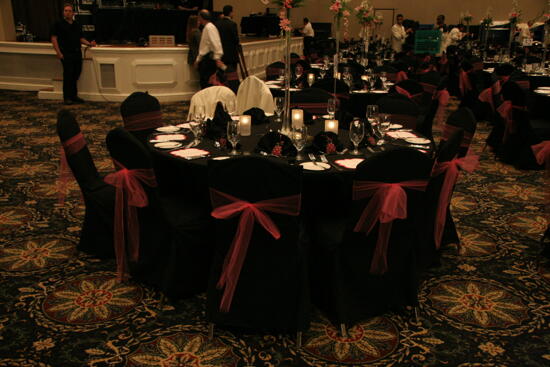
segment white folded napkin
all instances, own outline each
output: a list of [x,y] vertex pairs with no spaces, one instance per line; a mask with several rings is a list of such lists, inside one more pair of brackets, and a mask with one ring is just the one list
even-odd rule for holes
[[365,159],[361,158],[349,158],[351,159],[346,159],[336,160],[335,163],[343,167],[350,169],[356,169],[357,165],[358,165]]
[[173,141],[186,140],[186,135],[182,134],[162,134],[160,135],[156,135],[153,140],[152,138],[149,142],[156,142]]
[[186,149],[181,149],[170,152],[173,155],[186,159],[194,159],[208,156],[211,153],[205,150],[194,148],[188,148]]
[[414,134],[410,132],[402,131],[391,131],[387,133],[387,135],[393,138],[398,139],[414,138],[418,137]]
[[190,123],[182,123],[175,126],[186,129],[190,129]]

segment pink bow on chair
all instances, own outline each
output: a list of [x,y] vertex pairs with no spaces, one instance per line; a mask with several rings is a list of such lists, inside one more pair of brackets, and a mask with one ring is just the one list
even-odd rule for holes
[[114,228],[114,242],[117,267],[117,280],[121,281],[127,279],[127,266],[125,236],[125,228],[128,232],[128,247],[131,261],[137,261],[139,257],[139,226],[136,208],[148,206],[148,198],[142,184],[143,183],[151,187],[157,187],[155,175],[153,169],[128,169],[114,159],[113,161],[115,165],[119,170],[106,176],[104,181],[116,188]]
[[449,161],[436,163],[433,168],[432,173],[432,177],[444,174],[444,179],[439,198],[434,228],[434,238],[437,250],[440,248],[447,213],[447,209],[450,203],[454,185],[455,185],[458,179],[460,169],[464,170],[468,172],[473,172],[479,164],[479,157],[474,155],[468,155],[462,158],[455,158]]
[[354,181],[353,186],[353,200],[365,199],[370,197],[371,199],[363,211],[354,229],[355,232],[364,232],[368,235],[372,230],[377,222],[380,222],[378,237],[373,257],[371,262],[370,269],[370,274],[384,274],[387,270],[387,250],[391,232],[392,224],[395,219],[403,219],[407,217],[407,195],[404,188],[421,191],[425,191],[427,185],[427,181],[415,180],[401,182],[393,183],[388,183],[372,181]]
[[301,201],[301,195],[295,195],[260,201],[255,203],[251,203],[214,189],[210,189],[211,200],[214,208],[211,214],[214,218],[221,219],[227,219],[235,216],[240,215],[238,227],[229,250],[225,258],[221,274],[217,284],[218,290],[225,287],[220,304],[220,311],[224,312],[228,312],[231,306],[232,300],[252,235],[255,223],[257,222],[276,239],[280,239],[280,233],[278,228],[272,220],[265,212],[266,211],[293,216],[298,216],[300,211]]

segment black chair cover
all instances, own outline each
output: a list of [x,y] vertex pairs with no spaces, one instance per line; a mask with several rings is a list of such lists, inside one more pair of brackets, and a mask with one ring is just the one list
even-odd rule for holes
[[[424,235],[424,192],[405,189],[407,196],[407,205],[408,215],[405,220],[394,220],[387,254],[388,270],[384,275],[371,275],[369,270],[378,233],[378,224],[368,236],[352,231],[369,199],[355,201],[351,202],[351,189],[349,193],[346,212],[333,213],[329,216],[319,213],[311,221],[310,225],[314,226],[310,264],[312,281],[312,300],[328,317],[333,323],[350,325],[365,318],[382,313],[392,308],[407,305],[415,305],[417,301],[418,273],[416,257],[417,248]],[[360,181],[375,181],[392,183],[413,180],[428,180],[433,162],[425,155],[412,149],[396,149],[371,156],[358,166],[354,179]]]
[[[96,168],[88,147],[84,146],[79,152],[66,156],[67,162],[81,190],[86,208],[78,247],[80,251],[102,258],[114,258],[113,241],[113,218],[115,193],[112,187],[104,183]],[[61,110],[58,115],[57,122],[57,133],[62,143],[68,140],[81,132],[79,125],[72,113],[66,110]]]
[[[139,252],[139,260],[135,263],[129,263],[132,277],[138,281],[152,285],[162,291],[170,298],[181,298],[190,296],[204,291],[206,287],[213,248],[211,244],[209,228],[210,220],[203,211],[191,206],[168,206],[169,201],[162,200],[156,187],[143,186],[148,198],[148,206],[141,208],[137,208],[140,241]],[[112,158],[128,169],[153,169],[153,162],[149,153],[138,140],[122,128],[116,128],[108,133],[106,143]]]
[[[280,240],[276,240],[262,227],[256,223],[236,288],[229,312],[221,312],[219,308],[223,290],[217,289],[216,285],[221,273],[225,258],[236,232],[239,221],[239,215],[229,219],[215,220],[216,247],[207,295],[207,317],[210,322],[220,325],[250,329],[256,329],[291,331],[299,331],[307,329],[309,322],[310,302],[307,257],[307,243],[302,237],[300,217],[266,212],[277,226],[281,234]],[[229,160],[209,162],[208,179],[210,188],[252,203],[259,201],[301,194],[302,177],[301,168],[257,157],[243,157]]]
[[[473,113],[469,108],[465,107],[461,107],[449,115],[449,116],[445,124],[455,128],[462,128],[464,131],[464,137],[462,141],[461,146],[458,153],[459,157],[463,157],[467,154],[470,144],[471,139],[474,135],[476,130],[477,125],[477,121]],[[445,133],[441,140],[446,140]]]
[[[402,94],[394,93],[383,97],[378,100],[379,112],[394,115],[405,115],[417,119],[420,113],[419,106],[408,98]],[[413,126],[405,126],[408,128],[416,129],[416,124]],[[392,118],[392,122],[399,123],[397,118],[394,122]]]

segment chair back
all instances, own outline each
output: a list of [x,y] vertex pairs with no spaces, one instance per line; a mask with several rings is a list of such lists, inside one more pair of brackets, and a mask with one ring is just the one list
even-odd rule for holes
[[464,157],[467,153],[476,130],[477,124],[477,120],[471,109],[466,107],[462,107],[450,114],[443,129],[442,141],[447,140],[458,129],[462,129],[464,133],[459,152],[459,157]]
[[248,76],[240,85],[237,93],[236,102],[237,114],[242,114],[243,112],[255,107],[261,109],[266,113],[273,113],[275,108],[273,97],[267,85],[261,80],[255,76]]
[[333,96],[328,92],[322,89],[314,88],[307,88],[299,91],[291,95],[291,108],[300,108],[309,113],[314,115],[325,114],[327,111],[328,99],[333,98]]
[[[312,88],[322,89],[330,93],[334,93],[334,78],[328,77],[317,81],[312,85]],[[336,82],[336,94],[349,95],[349,88],[347,84],[341,80],[337,79]]]
[[271,64],[266,67],[266,80],[275,80],[279,78],[282,72],[283,74],[285,67],[285,66],[284,62],[278,61]]
[[195,111],[195,107],[200,105],[204,106],[206,118],[213,118],[217,102],[221,102],[225,105],[227,102],[231,101],[236,102],[236,96],[234,92],[227,87],[223,86],[213,86],[201,90],[193,95],[191,99],[188,115],[188,120],[192,119]]
[[62,110],[58,113],[56,129],[65,153],[66,160],[78,184],[83,191],[92,190],[103,185],[100,177],[89,150],[85,142],[80,143],[80,147],[75,148],[66,146],[68,142],[74,141],[80,137],[85,140],[81,133],[80,127],[73,113],[67,110]]
[[[224,161],[210,161],[208,168],[208,181],[211,193],[216,230],[216,247],[207,296],[207,312],[209,320],[217,324],[257,329],[302,330],[307,327],[309,302],[305,248],[300,242],[300,206],[296,199],[300,200],[302,177],[300,168],[258,157],[243,157]],[[221,218],[222,213],[235,208],[238,202],[248,202],[268,217],[281,234],[277,240],[256,215],[252,222],[253,229],[246,247],[236,234],[246,232],[246,225],[242,221],[246,215],[246,207],[232,215]],[[240,259],[236,282],[229,306],[225,302],[229,284],[223,280],[231,276],[235,258]],[[277,202],[279,200],[292,202],[293,214],[280,212],[261,204]]]
[[416,129],[417,125],[417,119],[420,113],[418,105],[406,97],[400,94],[390,94],[379,99],[378,102],[380,112],[396,116],[392,118],[392,122],[402,124],[408,128]]

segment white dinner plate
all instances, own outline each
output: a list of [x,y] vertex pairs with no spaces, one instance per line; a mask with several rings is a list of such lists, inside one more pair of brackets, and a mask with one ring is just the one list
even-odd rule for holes
[[371,91],[369,92],[371,93],[382,94],[386,94],[389,92],[385,90],[373,90]]
[[389,127],[390,130],[395,130],[403,128],[403,125],[399,124],[391,124]]
[[167,133],[179,131],[180,129],[180,127],[174,126],[164,126],[156,129],[156,131],[161,132],[167,132]]
[[305,170],[316,171],[322,171],[330,169],[331,167],[329,164],[321,162],[304,162],[300,164]]
[[542,86],[537,88],[540,90],[550,90],[550,87],[544,86]]
[[355,90],[350,93],[355,94],[360,94],[369,93],[369,91],[367,90],[362,89],[364,90]]
[[428,139],[419,137],[410,137],[403,139],[407,142],[413,144],[429,144],[432,142]]
[[182,146],[182,144],[178,142],[170,141],[165,141],[167,142],[163,142],[155,143],[154,146],[155,148],[164,149],[172,149],[177,148]]
[[220,156],[212,158],[214,160],[225,160],[231,158],[230,156]]

